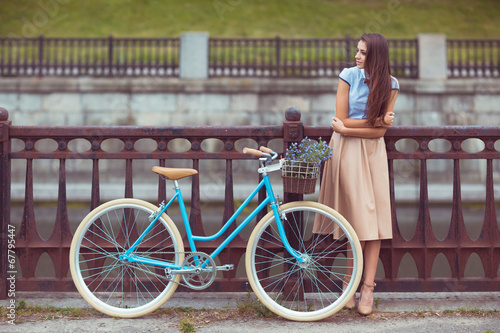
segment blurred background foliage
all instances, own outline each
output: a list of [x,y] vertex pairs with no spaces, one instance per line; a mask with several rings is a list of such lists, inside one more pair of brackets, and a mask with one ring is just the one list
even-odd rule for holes
[[36,37],[42,34],[48,37],[104,37],[111,34],[117,37],[177,37],[180,33],[188,31],[206,31],[213,37],[274,37],[278,35],[284,38],[336,38],[348,35],[356,37],[363,32],[379,32],[389,38],[414,38],[420,33],[443,33],[449,38],[499,38],[500,1],[495,0],[307,0],[29,0],[0,0],[0,36]]

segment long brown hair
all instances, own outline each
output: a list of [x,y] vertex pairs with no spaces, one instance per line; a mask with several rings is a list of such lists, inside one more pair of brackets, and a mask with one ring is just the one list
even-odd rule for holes
[[369,92],[367,102],[367,114],[366,118],[369,123],[373,125],[378,117],[384,116],[390,101],[392,87],[389,57],[388,42],[382,35],[375,33],[366,33],[361,36],[361,40],[366,43],[367,51],[364,66],[366,81],[369,88]]

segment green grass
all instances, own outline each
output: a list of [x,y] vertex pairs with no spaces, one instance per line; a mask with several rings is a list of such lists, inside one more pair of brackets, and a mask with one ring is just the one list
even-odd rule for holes
[[[450,38],[498,38],[498,17],[500,13],[500,2],[496,0],[364,0],[190,0],[45,0],[41,1],[27,0],[2,0],[0,15],[0,36],[13,36],[32,37],[42,35],[53,37],[104,37],[112,34],[118,37],[176,37],[184,31],[206,31],[213,37],[274,37],[278,35],[284,38],[339,38],[349,34],[357,38],[362,31],[379,32],[390,38],[414,38],[420,33],[444,33]],[[48,4],[45,9],[39,4]]]
[[195,327],[193,323],[192,323],[187,319],[183,319],[179,321],[180,328],[180,332],[184,333],[195,332]]
[[[15,323],[22,323],[25,317],[38,317],[43,320],[52,320],[64,317],[69,318],[76,318],[100,315],[102,315],[93,309],[87,309],[67,307],[57,307],[49,305],[44,306],[38,305],[29,305],[25,300],[21,300],[16,304],[15,313],[16,316]],[[0,307],[0,317],[8,320],[7,314],[9,313],[8,308]]]
[[245,299],[240,299],[237,303],[237,309],[240,314],[245,315],[249,315],[253,314],[257,317],[261,317],[265,318],[276,317],[276,315],[271,311],[255,297],[254,297],[252,292],[248,290]]

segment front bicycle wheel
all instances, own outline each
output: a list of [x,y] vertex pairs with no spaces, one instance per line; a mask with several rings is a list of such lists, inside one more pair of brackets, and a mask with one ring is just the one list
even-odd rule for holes
[[[70,249],[70,269],[73,280],[82,297],[96,309],[111,316],[127,318],[142,316],[155,310],[165,303],[175,290],[180,279],[180,274],[173,278],[166,276],[165,268],[142,263],[124,261],[119,258],[138,238],[150,224],[149,216],[158,208],[145,201],[134,199],[118,199],[101,205],[88,214],[75,232]],[[184,258],[184,249],[181,236],[176,226],[166,214],[163,213],[135,250],[134,255],[163,261],[179,266]]]
[[[355,293],[362,274],[362,254],[360,242],[352,227],[339,213],[327,206],[313,202],[291,202],[280,207],[286,237],[294,250],[298,252],[304,261],[300,263],[288,253],[282,242],[275,217],[272,211],[259,222],[252,233],[248,243],[246,254],[246,270],[251,287],[261,302],[274,313],[291,320],[302,321],[321,320],[341,310],[345,304]],[[342,289],[342,281],[348,282],[346,289]]]

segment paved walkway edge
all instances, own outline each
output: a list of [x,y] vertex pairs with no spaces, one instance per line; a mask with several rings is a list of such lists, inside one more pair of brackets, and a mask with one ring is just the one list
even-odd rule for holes
[[[378,311],[387,312],[436,311],[455,310],[475,310],[479,309],[487,311],[500,311],[500,292],[452,292],[430,293],[379,293],[375,292],[374,297]],[[176,292],[162,307],[190,307],[198,309],[226,309],[235,308],[248,297],[248,293],[220,292]],[[22,299],[29,305],[34,305],[76,308],[87,308],[91,306],[76,292],[61,292],[57,293],[41,292],[17,292],[14,301],[19,303]],[[0,305],[5,306],[14,299],[0,300]]]

